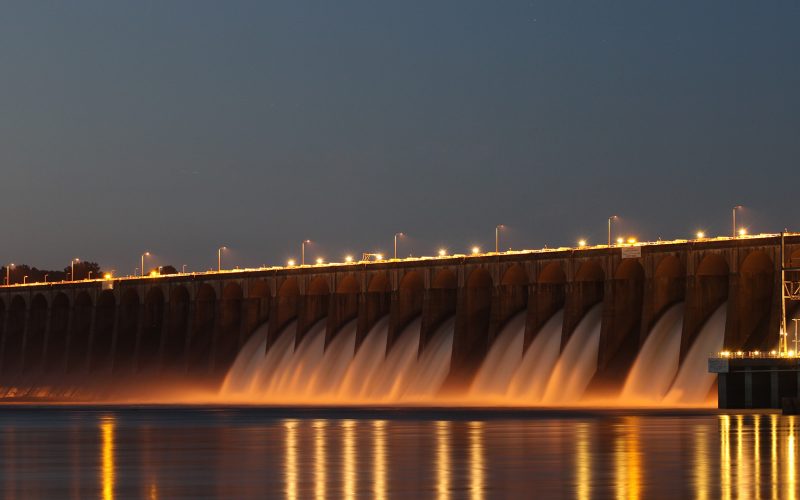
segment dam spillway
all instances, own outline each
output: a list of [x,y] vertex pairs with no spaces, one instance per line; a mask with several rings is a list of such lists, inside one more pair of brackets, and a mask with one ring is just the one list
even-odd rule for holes
[[[706,374],[708,349],[766,349],[776,344],[780,315],[779,236],[637,244],[634,249],[599,247],[267,269],[0,287],[0,385],[6,397],[47,396],[67,399],[82,392],[109,395],[133,390],[140,396],[163,394],[165,386],[202,388],[236,401],[265,403],[320,402],[423,402],[446,397],[465,402],[567,405],[594,398],[650,404],[697,404],[715,392],[713,375]],[[787,237],[787,258],[800,257],[800,236]],[[691,383],[705,374],[707,383]],[[642,366],[658,367],[655,373]]]

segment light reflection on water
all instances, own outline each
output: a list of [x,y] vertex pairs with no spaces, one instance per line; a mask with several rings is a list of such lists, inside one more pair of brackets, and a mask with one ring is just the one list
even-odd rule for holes
[[0,414],[0,448],[3,498],[283,498],[389,498],[398,497],[486,499],[495,497],[598,498],[638,499],[659,497],[728,498],[797,498],[797,419],[774,414],[626,415],[612,412],[548,413],[509,416],[452,411],[339,413],[335,411],[297,412],[249,409],[9,409]]

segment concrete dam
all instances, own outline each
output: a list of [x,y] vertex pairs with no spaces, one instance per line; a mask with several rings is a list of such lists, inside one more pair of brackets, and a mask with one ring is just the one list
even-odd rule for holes
[[[716,374],[706,372],[708,355],[719,350],[767,350],[776,347],[781,316],[781,243],[777,234],[735,238],[721,238],[380,261],[22,285],[0,287],[0,389],[4,398],[96,399],[126,397],[179,400],[188,393],[247,403],[359,403],[452,401],[472,404],[569,405],[598,401],[643,404],[704,404],[716,397]],[[786,236],[785,261],[800,262],[800,235]]]

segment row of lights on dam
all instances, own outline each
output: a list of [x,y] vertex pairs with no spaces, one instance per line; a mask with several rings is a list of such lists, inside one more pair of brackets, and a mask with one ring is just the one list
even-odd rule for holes
[[[644,244],[639,242],[636,237],[618,237],[612,241],[612,223],[620,218],[615,215],[608,218],[608,237],[606,245],[590,245],[587,239],[578,239],[577,244],[578,249],[623,247]],[[387,260],[386,255],[380,252],[369,253],[365,251],[358,260],[352,255],[346,255],[343,262],[329,264],[345,264],[379,262]],[[501,231],[506,227],[502,224],[495,226],[495,245],[494,252],[483,252],[479,246],[473,246],[470,250],[469,255],[476,256],[497,255],[510,252],[500,252]],[[151,256],[150,252],[143,252],[140,257],[140,267],[136,268],[133,277],[156,277],[161,276],[160,268],[149,273],[145,271],[146,258]],[[736,205],[732,211],[732,236],[719,238],[726,239],[748,236],[747,228],[736,227],[736,212],[743,207]],[[299,262],[293,258],[288,260],[285,267],[306,266],[306,245],[313,242],[308,239],[301,241],[300,250],[301,258]],[[411,257],[398,259],[398,241],[407,235],[402,232],[394,233],[393,244],[393,260],[412,260],[427,259],[436,257]],[[223,272],[223,256],[227,246],[222,246],[217,249],[217,272]],[[445,248],[440,248],[437,252],[438,258],[461,257],[466,257],[467,254],[452,254]],[[82,261],[76,258],[71,260],[70,265],[71,272],[70,281],[75,281],[75,264]],[[13,263],[6,266],[5,284],[10,285],[10,270],[14,268]],[[704,231],[698,231],[695,235],[697,240],[703,240],[708,239]],[[109,280],[115,278],[111,272],[94,278]],[[327,265],[324,257],[316,257],[314,263],[318,265]],[[540,251],[565,250],[577,247],[562,247],[555,249],[545,247]],[[659,239],[658,243],[666,243],[685,242],[689,240],[662,241]],[[187,274],[187,266],[183,265],[179,274]],[[25,275],[22,284],[29,284]],[[92,280],[91,270],[86,279]],[[44,276],[46,284],[48,275]],[[278,268],[281,266],[274,266],[270,268]]]

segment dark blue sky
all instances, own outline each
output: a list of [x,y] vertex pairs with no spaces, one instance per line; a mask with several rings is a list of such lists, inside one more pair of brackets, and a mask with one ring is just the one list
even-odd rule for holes
[[491,248],[495,224],[507,224],[506,246],[533,248],[572,243],[582,236],[604,242],[606,217],[615,213],[624,216],[619,230],[646,238],[683,237],[702,227],[712,234],[728,233],[731,205],[747,205],[741,220],[754,231],[800,230],[800,5],[796,2],[525,2],[453,1],[431,2],[200,2],[16,2],[4,4],[0,24],[0,211],[3,215],[0,260],[63,268],[73,256],[93,259],[120,272],[132,272],[143,249],[155,252],[162,263],[210,268],[219,244],[231,246],[230,264],[280,263],[299,254],[299,242],[306,237],[318,242],[308,255],[330,258],[377,248],[389,252],[394,231],[410,234],[400,253],[432,254],[440,244],[462,252],[475,243]]

